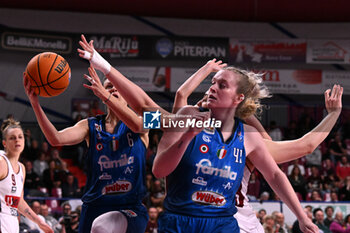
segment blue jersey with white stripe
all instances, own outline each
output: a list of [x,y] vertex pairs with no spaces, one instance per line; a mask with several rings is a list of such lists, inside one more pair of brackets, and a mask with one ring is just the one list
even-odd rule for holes
[[191,141],[180,162],[176,169],[167,177],[167,195],[164,204],[165,209],[174,213],[192,216],[208,217],[225,216],[231,216],[236,213],[235,200],[235,195],[241,183],[245,164],[245,159],[246,155],[244,147],[244,127],[242,122],[236,118],[234,130],[230,138],[224,143],[221,131],[215,130],[210,131],[206,129],[201,132]]
[[119,206],[140,204],[146,193],[145,180],[145,156],[146,148],[139,135],[131,131],[123,122],[119,121],[113,133],[106,132],[105,127],[105,116],[96,116],[88,119],[89,131],[89,149],[87,154],[88,174],[86,186],[86,192],[82,198],[83,203],[91,203],[103,205],[121,205]]

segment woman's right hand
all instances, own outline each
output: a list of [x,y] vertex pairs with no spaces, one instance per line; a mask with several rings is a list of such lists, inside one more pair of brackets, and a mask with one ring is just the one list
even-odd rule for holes
[[303,219],[299,219],[299,226],[301,231],[305,233],[319,233],[319,228],[313,223],[312,222],[306,215]]
[[25,93],[26,93],[30,101],[30,102],[34,102],[38,101],[38,99],[37,95],[34,90],[31,86],[31,84],[28,76],[27,75],[25,71],[23,74],[23,84],[25,89]]
[[331,92],[330,88],[326,90],[324,94],[325,96],[325,105],[328,113],[335,112],[336,112],[340,113],[342,108],[342,101],[343,87],[342,87],[339,85],[334,85]]
[[210,68],[211,72],[217,72],[221,70],[222,69],[227,66],[227,64],[222,62],[221,60],[217,61],[216,62],[216,58],[215,58],[211,60],[210,60],[206,63],[206,67],[207,66]]

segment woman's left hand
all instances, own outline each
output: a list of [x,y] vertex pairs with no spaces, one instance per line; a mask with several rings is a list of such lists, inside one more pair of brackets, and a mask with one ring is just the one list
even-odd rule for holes
[[84,74],[84,78],[88,80],[89,81],[91,85],[83,84],[84,87],[93,91],[94,94],[103,101],[106,101],[108,98],[109,94],[108,90],[106,90],[102,84],[100,79],[97,74],[94,68],[90,67],[88,69],[90,77],[89,75]]

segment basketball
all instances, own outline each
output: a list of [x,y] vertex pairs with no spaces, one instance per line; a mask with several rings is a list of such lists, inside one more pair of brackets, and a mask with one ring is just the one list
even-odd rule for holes
[[69,65],[67,61],[61,56],[55,53],[51,52],[45,52],[37,55],[32,58],[29,62],[26,68],[26,73],[31,84],[31,86],[34,90],[35,94],[44,97],[49,97],[56,96],[62,93],[68,86],[70,81],[71,73]]

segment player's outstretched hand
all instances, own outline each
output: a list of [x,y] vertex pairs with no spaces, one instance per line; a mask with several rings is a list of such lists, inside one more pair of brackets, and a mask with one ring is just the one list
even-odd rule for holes
[[334,85],[331,92],[330,88],[326,90],[324,94],[325,96],[325,102],[326,108],[328,113],[335,112],[336,112],[340,113],[342,108],[342,101],[343,87],[342,87],[339,85]]
[[299,220],[299,224],[300,230],[304,233],[319,233],[319,228],[314,224],[312,222],[309,218],[305,217],[305,219],[301,220]]
[[42,221],[42,222],[39,223],[39,225],[40,229],[44,231],[46,233],[54,233],[54,232],[50,227],[49,225]]
[[77,49],[79,56],[89,61],[92,67],[102,72],[106,75],[109,74],[109,73],[111,69],[111,65],[94,49],[93,40],[91,40],[88,43],[84,35],[82,33],[81,37],[81,41],[79,41],[79,43],[82,48],[83,49]]

